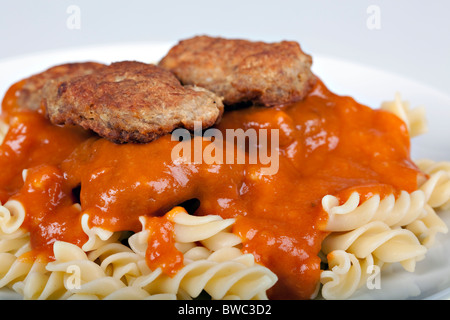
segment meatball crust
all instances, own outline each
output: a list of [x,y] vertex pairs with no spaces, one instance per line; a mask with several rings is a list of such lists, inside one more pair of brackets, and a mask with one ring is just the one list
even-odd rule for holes
[[35,110],[39,109],[40,107],[43,96],[42,88],[47,85],[57,86],[63,82],[79,76],[90,74],[104,67],[104,65],[96,62],[81,62],[77,63],[71,63],[63,64],[52,67],[47,70],[23,80],[23,84],[18,93],[17,101],[20,107],[24,109]]
[[159,65],[173,72],[183,84],[195,85],[203,87],[212,91],[224,99],[224,104],[229,105],[244,102],[250,102],[268,107],[302,100],[308,93],[315,82],[316,78],[311,71],[312,58],[303,52],[297,42],[285,41],[275,43],[255,42],[246,40],[217,38],[206,36],[198,36],[181,41],[169,50],[167,55],[160,60]]
[[195,86],[183,86],[171,72],[155,65],[132,61],[121,61],[104,67],[90,74],[70,79],[55,86],[50,83],[42,88],[47,116],[53,124],[75,124],[94,131],[103,137],[117,143],[135,142],[140,143],[147,143],[178,128],[183,127],[189,130],[194,130],[194,122],[200,122],[203,128],[210,127],[220,120],[223,113],[223,106],[222,99],[206,89]]

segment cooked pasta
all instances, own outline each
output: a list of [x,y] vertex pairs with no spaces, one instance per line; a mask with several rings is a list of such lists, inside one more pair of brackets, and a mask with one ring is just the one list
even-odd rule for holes
[[4,206],[0,205],[0,229],[2,233],[8,234],[12,234],[18,231],[22,224],[25,218],[25,211],[22,204],[15,200],[11,200],[6,202]]
[[400,262],[406,270],[413,271],[415,266],[415,262],[420,261],[424,256],[427,250],[418,240],[416,236],[411,231],[401,228],[393,229],[381,221],[374,221],[352,231],[339,233],[334,233],[328,236],[322,243],[322,249],[325,255],[335,250],[344,250],[355,255],[358,259],[363,259],[371,254],[379,260],[385,263],[393,263]]
[[26,299],[31,300],[57,299],[65,294],[66,290],[64,286],[64,273],[60,272],[48,272],[46,269],[46,264],[39,261],[35,261],[24,279],[19,281],[15,282],[12,288]]
[[[428,128],[424,107],[412,108],[397,93],[393,101],[384,102],[377,111],[350,98],[333,93],[316,77],[301,100],[271,108],[261,108],[255,105],[227,111],[209,128],[191,128],[182,136],[183,156],[179,152],[179,137],[155,134],[147,143],[116,143],[121,139],[133,138],[136,132],[125,131],[119,123],[113,133],[97,135],[83,125],[63,125],[45,112],[56,100],[45,95],[62,94],[61,99],[75,99],[83,90],[105,75],[101,72],[66,80],[70,88],[52,88],[52,76],[62,76],[84,66],[75,63],[50,69],[11,86],[4,97],[0,125],[0,287],[10,288],[29,300],[57,299],[85,299],[106,300],[129,299],[196,299],[208,296],[212,299],[312,299],[319,294],[326,299],[345,299],[350,297],[386,265],[399,264],[412,273],[441,233],[448,233],[439,211],[450,209],[450,162],[418,161],[415,167],[410,154],[410,139],[426,132]],[[113,81],[103,94],[115,93],[114,85],[125,85],[115,99],[136,100],[126,89],[126,84]],[[202,134],[201,139],[191,139],[193,131]],[[119,111],[92,105],[98,111]],[[264,175],[267,163],[275,171]],[[45,89],[34,91],[36,80]],[[131,111],[138,114],[143,106],[134,106]],[[144,79],[152,74],[138,74]]]
[[[415,162],[426,176],[419,176],[419,189],[411,193],[402,190],[399,196],[389,195],[383,198],[376,194],[363,202],[360,201],[360,194],[354,191],[344,203],[340,203],[338,198],[332,195],[325,196],[322,200],[322,207],[329,217],[326,227],[327,231],[331,232],[322,243],[322,252],[326,257],[325,261],[329,267],[321,273],[322,296],[327,299],[346,299],[365,283],[367,276],[365,268],[373,266],[381,267],[391,263],[400,263],[408,271],[414,271],[416,262],[424,258],[428,248],[432,246],[438,233],[448,233],[448,228],[439,216],[435,210],[445,210],[450,208],[450,162],[436,162],[428,159]],[[428,129],[423,106],[411,110],[408,103],[401,100],[400,94],[396,93],[394,101],[383,102],[380,109],[392,112],[405,122],[411,138],[425,133]]]
[[[98,227],[94,227],[90,228],[88,224],[89,218],[89,214],[83,214],[81,218],[81,222],[82,228],[85,234],[89,237],[87,242],[83,245],[82,249],[87,252],[98,248],[108,243],[113,242],[117,240],[120,234],[109,231]],[[81,206],[78,204],[73,205],[81,212]]]
[[450,162],[437,162],[430,160],[421,160],[416,163],[423,172],[429,175],[429,178],[419,187],[425,194],[427,203],[433,208],[444,210],[450,209]]
[[90,260],[85,252],[77,246],[66,242],[57,241],[54,245],[54,249],[55,261],[47,263],[36,261],[32,264],[22,264],[18,258],[15,262],[22,267],[21,274],[23,280],[16,281],[12,287],[13,289],[23,295],[25,299],[163,299],[174,298],[169,294],[164,294],[152,296],[148,293],[138,288],[129,286],[118,277],[113,275],[108,275],[102,267],[95,261]]
[[[374,271],[378,273],[383,265],[383,262],[375,259],[371,254],[363,259],[358,259],[355,255],[344,250],[334,250],[327,255],[327,258],[329,269],[322,272],[321,277],[322,289],[321,293],[322,297],[329,300],[344,299],[350,298],[355,292],[358,289],[364,285],[369,277]],[[374,269],[375,265],[379,269]]]
[[[0,236],[0,287],[12,287],[15,282],[23,279],[31,268],[33,264],[32,262],[18,259],[19,256],[26,253],[31,250],[29,233],[25,232],[20,229],[20,225],[17,221],[23,220],[24,212],[22,206],[17,202],[8,202],[8,206],[0,206],[0,212],[2,215],[2,220],[0,220],[1,229]],[[6,229],[7,233],[3,233]]]
[[353,193],[345,203],[340,206],[337,197],[329,196],[324,197],[322,202],[324,210],[330,215],[326,229],[332,233],[322,242],[322,251],[327,257],[328,268],[321,273],[322,296],[327,299],[346,299],[365,283],[367,275],[364,271],[375,260],[378,267],[392,263],[401,263],[405,270],[413,272],[415,268],[415,264],[423,258],[428,248],[432,246],[438,233],[448,233],[448,228],[432,207],[445,208],[446,191],[446,172],[438,169],[436,173],[431,173],[430,179],[423,184],[418,191],[412,193],[402,192],[396,200],[393,194],[380,201],[380,196],[376,195],[361,203],[358,192]]
[[445,234],[448,233],[448,227],[445,223],[436,213],[434,209],[431,206],[427,205],[425,207],[427,214],[422,218],[418,219],[406,226],[406,228],[415,234],[419,240],[421,244],[428,248],[430,248],[434,244],[436,235],[439,233]]
[[381,104],[381,109],[389,111],[393,113],[397,116],[404,121],[409,131],[411,137],[417,136],[427,132],[428,130],[428,126],[425,115],[425,108],[422,106],[411,109],[408,101],[402,101],[400,93],[396,93],[394,101],[386,101]]
[[106,274],[120,280],[126,284],[130,284],[135,278],[141,275],[141,273],[138,264],[143,262],[141,257],[128,247],[120,243],[114,242],[105,245],[93,251],[88,253],[88,256],[91,261],[97,261]]
[[33,263],[29,261],[19,259],[16,255],[9,253],[0,253],[0,288],[5,287],[11,287],[17,282],[23,280],[27,276],[33,265]]
[[329,216],[326,228],[327,231],[337,232],[342,231],[349,231],[363,226],[373,221],[381,221],[390,227],[394,227],[405,226],[426,215],[425,207],[426,201],[424,191],[418,190],[410,194],[403,190],[397,198],[391,194],[382,199],[376,194],[361,204],[359,192],[354,192],[344,204],[340,205],[337,197],[330,195],[325,196],[322,200],[322,206]]
[[322,244],[322,251],[327,255],[328,270],[322,272],[321,276],[322,290],[322,296],[327,299],[345,299],[349,297],[364,284],[371,270],[376,266],[380,268],[386,264],[399,263],[408,271],[413,272],[415,268],[416,262],[422,260],[427,252],[427,248],[421,244],[414,233],[409,230],[400,228],[392,229],[384,223],[380,221],[374,221],[353,231],[333,233],[324,240]]
[[[277,278],[270,270],[256,263],[253,256],[249,254],[243,254],[238,247],[241,241],[238,237],[230,232],[230,228],[235,219],[223,219],[219,216],[206,216],[202,217],[190,216],[180,208],[176,208],[171,214],[175,223],[175,232],[176,246],[184,255],[184,267],[176,273],[174,277],[167,276],[158,270],[148,270],[147,274],[138,278],[133,284],[151,293],[156,293],[163,288],[166,293],[178,294],[182,298],[190,297],[195,298],[204,290],[214,299],[267,299],[266,290],[273,286]],[[143,231],[134,235],[130,239],[130,246],[143,257],[149,233],[145,229],[145,219],[143,219]]]
[[20,254],[29,250],[29,244],[30,240],[29,233],[27,233],[22,230],[19,230],[11,234],[0,234],[0,253],[10,253],[16,255],[20,255]]
[[15,284],[13,288],[24,296],[25,299],[58,299],[68,295],[72,292],[72,288],[68,282],[68,278],[74,270],[78,271],[75,277],[80,277],[76,279],[79,284],[84,283],[103,276],[102,269],[96,264],[88,260],[86,255],[78,246],[64,242],[57,241],[54,245],[54,249],[55,261],[47,263],[41,263],[37,259],[23,280]]
[[[436,178],[430,180],[423,185],[421,189],[411,194],[404,192],[396,199],[391,195],[382,200],[377,194],[361,204],[358,193],[353,193],[349,199],[340,207],[337,198],[329,196],[325,197],[323,203],[324,210],[329,213],[328,230],[333,232],[322,242],[322,251],[327,257],[328,269],[322,272],[321,281],[323,285],[322,294],[326,299],[343,299],[347,298],[363,285],[367,274],[363,270],[375,259],[377,267],[392,263],[401,263],[405,270],[413,272],[415,268],[415,264],[423,258],[428,248],[432,246],[438,233],[448,233],[448,228],[432,207],[427,202],[430,197],[427,187],[432,190],[436,190]],[[441,170],[438,175],[443,175]],[[441,205],[441,201],[436,204]],[[439,191],[435,191],[440,195]]]
[[[202,217],[190,216],[182,208],[176,208],[167,214],[175,226],[174,233],[177,249],[182,252],[184,259],[184,267],[171,277],[163,273],[161,269],[150,270],[145,259],[148,243],[149,231],[146,227],[146,219],[142,217],[143,230],[129,237],[130,248],[117,241],[122,237],[120,233],[102,233],[101,229],[89,228],[84,215],[82,219],[83,228],[87,233],[92,244],[79,247],[64,241],[56,241],[53,246],[55,260],[47,263],[38,259],[32,262],[20,257],[24,251],[20,249],[29,243],[28,234],[19,231],[3,238],[0,242],[1,255],[0,274],[0,287],[8,286],[21,294],[26,299],[173,299],[177,298],[188,299],[197,297],[203,290],[210,294],[213,299],[265,299],[267,290],[276,282],[277,278],[270,270],[256,263],[253,255],[242,253],[239,247],[241,240],[230,231],[235,219],[223,219],[218,216],[206,216]],[[86,251],[86,246],[93,250]]]
[[415,161],[418,166],[424,173],[429,174],[433,174],[442,171],[446,172],[450,174],[450,161],[436,161],[428,159],[420,159],[422,160],[417,160]]

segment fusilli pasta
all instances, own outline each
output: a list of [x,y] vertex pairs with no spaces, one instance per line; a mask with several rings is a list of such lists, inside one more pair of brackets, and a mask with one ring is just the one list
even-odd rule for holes
[[375,265],[380,270],[383,265],[382,261],[374,259],[373,255],[369,255],[363,259],[358,259],[355,255],[344,250],[334,250],[327,255],[329,270],[323,271],[321,274],[321,282],[323,285],[321,293],[323,298],[330,300],[342,299],[346,299],[352,296],[357,289],[364,285],[368,278],[372,273]]
[[322,244],[322,251],[327,254],[335,250],[344,250],[355,255],[358,259],[363,259],[371,254],[379,260],[388,263],[400,262],[407,271],[414,271],[415,261],[420,261],[424,256],[427,250],[418,240],[416,236],[411,231],[401,228],[393,229],[381,221],[374,221],[352,231],[340,233],[333,233],[326,238]]
[[146,262],[145,256],[148,244],[149,231],[145,225],[147,218],[140,218],[144,229],[128,238],[130,247],[119,242],[122,237],[122,233],[111,233],[98,228],[88,228],[88,215],[83,215],[81,224],[89,239],[81,248],[73,244],[57,240],[53,246],[55,260],[49,263],[37,259],[33,262],[19,257],[24,253],[30,250],[28,234],[18,230],[13,233],[3,235],[0,241],[0,287],[8,286],[27,299],[188,299],[197,297],[204,290],[214,299],[267,299],[266,290],[273,286],[277,278],[270,270],[256,263],[252,254],[242,254],[240,249],[241,239],[230,231],[235,219],[223,219],[219,216],[206,216],[202,217],[190,216],[181,208],[176,208],[168,214],[175,227],[174,232],[177,247],[183,254],[185,266],[172,277],[163,273],[160,268],[151,271]]
[[25,218],[25,210],[23,206],[19,201],[14,200],[9,200],[3,207],[0,202],[0,232],[7,234],[12,234],[18,231],[22,224]]
[[[266,290],[275,284],[277,277],[268,269],[255,263],[253,255],[243,254],[239,248],[241,239],[229,231],[235,219],[223,219],[219,216],[211,216],[197,217],[188,215],[185,211],[177,207],[172,219],[175,224],[175,236],[177,249],[183,252],[185,266],[173,277],[167,276],[159,270],[149,271],[144,275],[136,279],[133,285],[142,288],[151,293],[155,293],[162,289],[168,293],[177,293],[180,298],[195,298],[204,290],[214,299],[267,299]],[[148,234],[145,228],[145,222],[143,218],[143,231],[134,235],[130,239],[130,246],[142,256],[145,252]]]
[[450,162],[437,162],[425,159],[423,160],[415,161],[420,169],[430,177],[419,187],[425,194],[427,203],[433,208],[444,210],[450,209]]
[[409,102],[401,100],[401,95],[396,92],[394,101],[386,101],[381,104],[381,109],[389,111],[393,113],[397,116],[404,121],[409,131],[411,137],[417,136],[427,132],[428,130],[428,126],[425,115],[425,108],[421,106],[413,109],[410,108]]
[[450,203],[450,162],[436,162],[429,160],[422,160],[417,162],[418,166],[429,178],[419,184],[419,190],[410,194],[404,191],[396,199],[392,194],[382,199],[377,194],[360,204],[360,196],[357,192],[353,193],[346,202],[340,205],[338,198],[330,195],[326,196],[321,200],[323,208],[330,216],[325,230],[332,232],[322,243],[322,251],[327,257],[328,269],[321,273],[322,296],[327,299],[344,299],[350,297],[357,289],[363,285],[367,276],[364,270],[372,264],[380,267],[386,264],[398,262],[408,271],[414,271],[416,262],[423,258],[428,248],[432,246],[438,233],[447,233],[449,229],[435,211],[449,209]]
[[426,215],[425,207],[426,201],[424,191],[418,190],[410,194],[403,190],[397,198],[393,194],[386,196],[383,200],[379,195],[375,195],[362,203],[360,201],[360,196],[358,192],[354,192],[344,204],[340,205],[337,197],[330,195],[325,196],[322,200],[322,207],[328,214],[329,218],[325,230],[334,232],[349,231],[363,226],[373,221],[382,221],[391,227],[405,226]]
[[399,263],[408,271],[413,272],[415,268],[416,262],[422,260],[427,252],[427,248],[421,244],[413,232],[409,230],[400,228],[392,229],[382,221],[374,221],[352,231],[331,233],[322,243],[322,251],[327,255],[328,269],[322,272],[321,276],[322,290],[322,296],[328,299],[345,299],[349,297],[359,288],[364,284],[370,272],[368,272],[369,268],[379,267],[379,269],[386,264]]

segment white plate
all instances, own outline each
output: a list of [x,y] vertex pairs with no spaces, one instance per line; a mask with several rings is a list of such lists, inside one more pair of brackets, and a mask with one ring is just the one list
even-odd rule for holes
[[[358,101],[376,109],[383,100],[393,100],[396,92],[400,92],[404,99],[410,101],[412,107],[422,105],[426,106],[430,133],[413,139],[412,146],[412,159],[428,158],[439,161],[446,160],[450,161],[450,96],[428,86],[392,73],[353,63],[328,57],[318,56],[313,53],[314,61],[313,70],[333,92],[342,95],[350,95]],[[381,274],[381,289],[370,290],[363,288],[352,298],[363,299],[450,299],[450,234],[438,236],[435,245],[428,251],[426,259],[418,263],[414,273],[409,273],[398,267],[392,267]],[[10,85],[21,79],[60,63],[80,61],[95,61],[107,63],[124,60],[134,60],[146,62],[157,62],[174,43],[126,43],[107,46],[86,47],[59,51],[46,52],[0,61],[0,93],[2,97]],[[6,290],[0,290],[0,298],[5,299],[17,298],[16,294]],[[450,212],[444,212],[439,214],[450,227]]]

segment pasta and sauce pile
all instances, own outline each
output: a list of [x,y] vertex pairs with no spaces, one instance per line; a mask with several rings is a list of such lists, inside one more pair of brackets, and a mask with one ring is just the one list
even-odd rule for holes
[[[309,69],[312,61],[293,41],[270,44],[240,40],[228,40],[203,36],[180,42],[156,65],[127,61],[105,65],[97,63],[76,63],[57,66],[12,85],[3,99],[0,129],[0,287],[9,287],[27,299],[193,299],[206,295],[214,299],[312,299],[320,296],[326,299],[346,299],[367,282],[368,268],[398,263],[412,273],[417,262],[423,260],[437,233],[446,233],[449,229],[439,217],[439,211],[450,209],[450,162],[414,161],[410,158],[410,139],[427,131],[424,110],[411,108],[398,97],[376,109],[360,104],[350,97],[336,95]],[[179,127],[192,131],[194,121],[225,135],[230,130],[277,130],[277,171],[269,175],[261,173],[267,164],[249,161],[208,163],[174,159],[172,150],[181,142],[172,140],[171,132]],[[182,142],[206,150],[224,151],[224,142],[193,135],[191,140]],[[245,148],[262,148],[258,141],[247,140]]]

